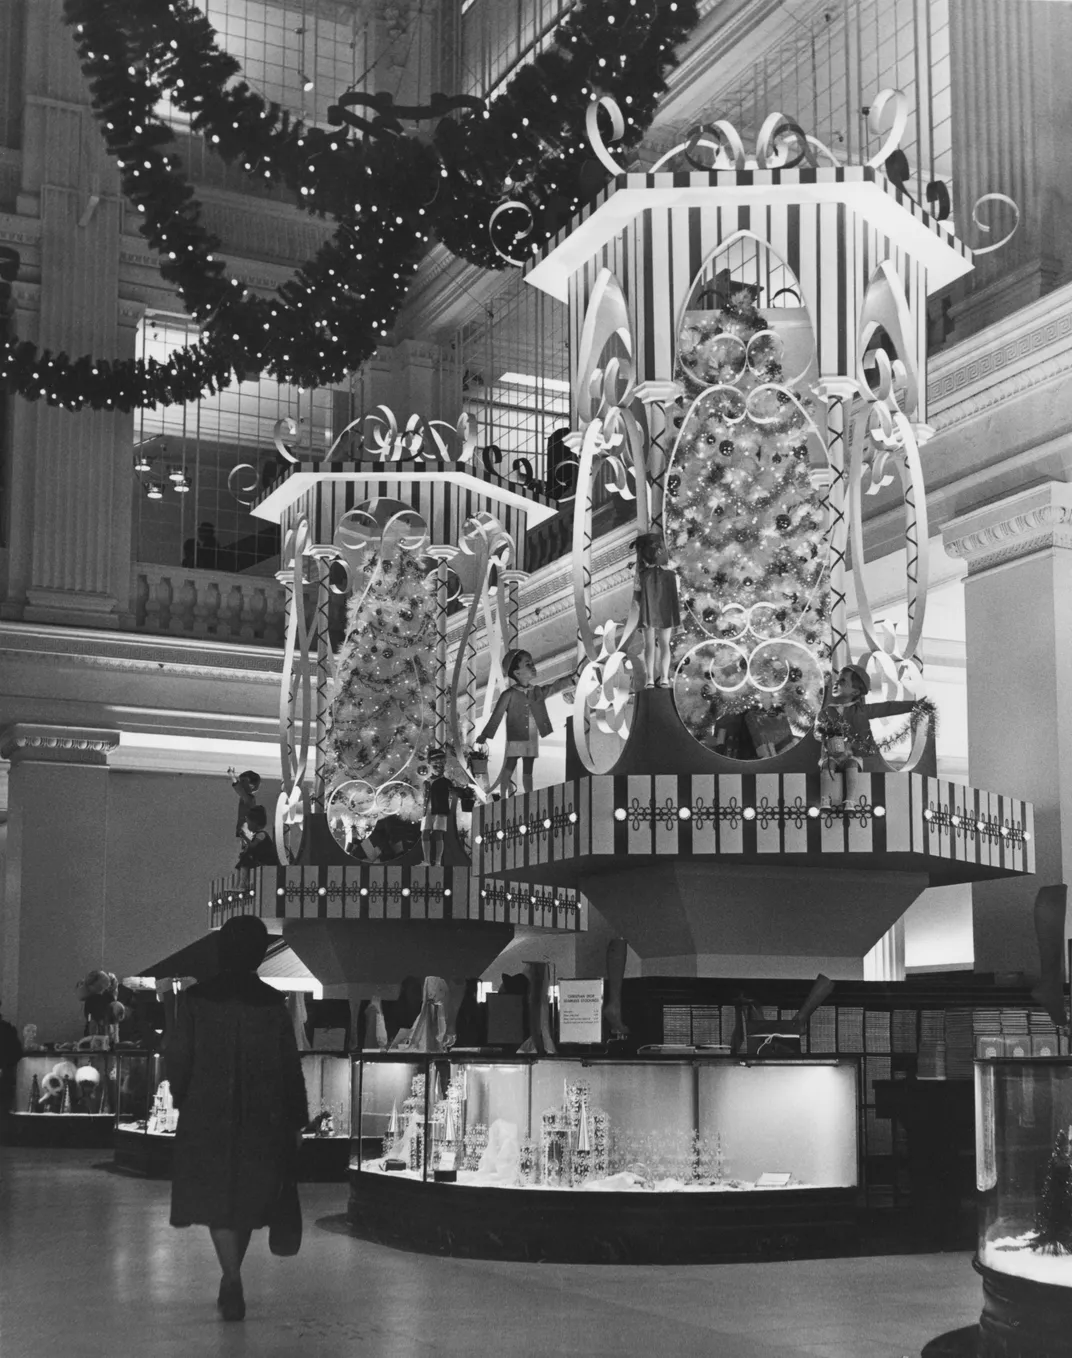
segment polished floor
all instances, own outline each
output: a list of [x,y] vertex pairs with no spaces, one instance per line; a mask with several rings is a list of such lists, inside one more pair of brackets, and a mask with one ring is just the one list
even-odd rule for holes
[[270,1256],[264,1234],[255,1238],[244,1269],[248,1314],[244,1324],[221,1323],[214,1305],[219,1274],[206,1230],[174,1230],[167,1225],[168,1185],[109,1173],[100,1151],[0,1150],[0,1357],[61,1354],[68,1358],[194,1358],[242,1354],[255,1358],[426,1358],[483,1355],[511,1358],[654,1356],[722,1358],[916,1358],[924,1342],[977,1319],[981,1290],[964,1253],[685,1268],[513,1264],[433,1258],[376,1247],[340,1232],[337,1219],[345,1204],[344,1185],[309,1185],[302,1190],[307,1232],[300,1255],[287,1261]]

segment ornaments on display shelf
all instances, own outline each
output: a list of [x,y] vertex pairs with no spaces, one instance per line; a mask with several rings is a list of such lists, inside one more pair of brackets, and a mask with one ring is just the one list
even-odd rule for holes
[[[664,505],[668,546],[678,570],[687,618],[676,643],[675,704],[686,729],[706,747],[732,758],[768,758],[793,744],[810,730],[821,703],[829,611],[822,502],[809,474],[812,447],[817,461],[823,456],[821,435],[809,412],[810,395],[785,385],[783,340],[755,305],[760,288],[723,268],[705,288],[702,273],[686,306],[678,344],[678,372],[690,398],[675,445]],[[793,332],[793,366],[798,377],[811,360],[807,337]],[[713,299],[713,310],[697,309]]]

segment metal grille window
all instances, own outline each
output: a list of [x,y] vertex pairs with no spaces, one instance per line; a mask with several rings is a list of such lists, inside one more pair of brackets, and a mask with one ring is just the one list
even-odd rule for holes
[[556,430],[568,430],[570,423],[568,326],[567,307],[525,283],[518,273],[486,307],[483,313],[457,331],[449,350],[449,361],[460,406],[477,423],[479,445],[495,445],[502,451],[504,473],[517,457],[527,458],[541,483],[548,478],[548,446]]
[[[252,516],[228,484],[234,466],[248,463],[253,469],[248,483],[268,480],[278,461],[272,434],[277,420],[288,417],[296,423],[299,435],[287,442],[318,457],[328,446],[331,435],[333,393],[329,388],[310,392],[262,378],[246,381],[187,405],[137,411],[135,416],[133,530],[134,557],[140,562],[226,571],[267,570],[279,547],[277,528]],[[139,326],[138,357],[165,360],[170,353],[195,341],[196,333],[185,317],[149,313]]]
[[[241,62],[242,77],[260,95],[300,114],[305,121],[327,126],[327,109],[346,88],[367,88],[370,65],[366,6],[354,0],[347,4],[337,0],[278,0],[275,4],[257,0],[198,0],[198,5],[217,32],[219,45]],[[189,123],[185,115],[168,108],[165,115],[174,123]]]
[[529,60],[549,44],[550,36],[562,16],[570,7],[570,0],[514,0],[513,4],[499,0],[462,0],[458,58],[457,62],[461,93],[489,97],[525,59]]
[[877,152],[882,140],[869,131],[864,110],[882,87],[898,87],[906,94],[910,108],[907,130],[900,144],[913,171],[908,190],[921,200],[929,181],[952,182],[952,149],[949,44],[949,0],[830,0],[788,16],[776,43],[718,94],[717,109],[697,108],[689,123],[706,116],[726,116],[740,129],[757,130],[769,113],[779,110],[797,119],[844,161],[857,162]]

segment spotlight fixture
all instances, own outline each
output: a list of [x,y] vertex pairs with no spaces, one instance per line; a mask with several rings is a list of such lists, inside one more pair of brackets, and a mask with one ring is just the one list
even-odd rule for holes
[[191,490],[191,486],[184,474],[181,478],[174,481],[173,489],[176,493],[185,494]]
[[307,92],[312,90],[314,87],[314,80],[305,73],[301,71],[300,76],[303,91]]
[[146,473],[151,471],[151,464],[145,453],[138,453],[135,456],[134,467],[135,473]]
[[153,500],[161,500],[163,497],[163,488],[161,484],[154,481],[149,484],[146,490],[146,497]]
[[184,470],[180,467],[173,467],[168,470],[168,478],[174,483],[178,483],[186,479]]

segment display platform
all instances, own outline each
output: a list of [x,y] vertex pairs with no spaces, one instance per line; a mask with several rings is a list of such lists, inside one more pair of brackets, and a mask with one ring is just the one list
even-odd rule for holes
[[357,1235],[396,1247],[466,1257],[582,1262],[678,1263],[847,1253],[854,1247],[859,1173],[858,1064],[852,1059],[741,1063],[721,1056],[619,1060],[574,1057],[400,1056],[365,1053],[355,1060],[357,1127],[350,1176],[349,1222]]

